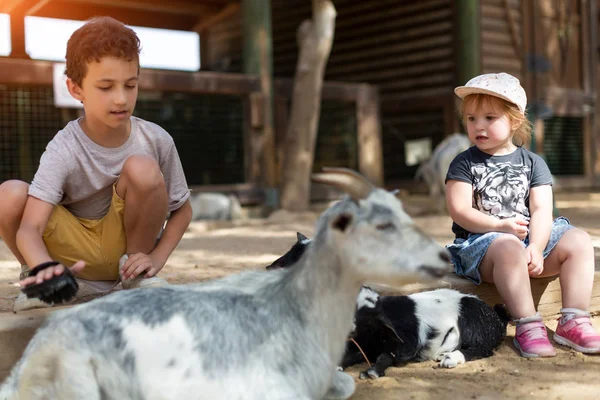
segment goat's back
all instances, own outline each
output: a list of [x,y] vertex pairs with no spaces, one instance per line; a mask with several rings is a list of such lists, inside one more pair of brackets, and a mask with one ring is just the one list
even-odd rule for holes
[[[14,386],[17,379],[22,382],[44,370],[53,369],[56,378],[47,384],[48,393],[63,393],[69,383],[91,373],[97,380],[87,391],[78,392],[78,398],[93,398],[92,393],[119,394],[131,399],[158,396],[164,398],[267,398],[278,394],[301,393],[308,387],[315,391],[315,382],[323,381],[321,391],[326,390],[328,383],[328,376],[311,376],[310,365],[318,366],[328,362],[325,349],[315,348],[319,340],[306,333],[307,322],[297,305],[291,304],[295,299],[283,296],[273,302],[269,292],[263,292],[265,280],[276,284],[277,276],[287,271],[276,272],[257,279],[256,273],[242,274],[234,279],[226,279],[227,284],[218,281],[205,285],[174,286],[118,292],[92,302],[54,313],[36,334],[9,384]],[[247,285],[238,289],[232,284],[245,278]],[[308,354],[323,354],[322,359],[306,359]],[[51,345],[53,351],[44,350]],[[45,393],[39,398],[49,398]]]

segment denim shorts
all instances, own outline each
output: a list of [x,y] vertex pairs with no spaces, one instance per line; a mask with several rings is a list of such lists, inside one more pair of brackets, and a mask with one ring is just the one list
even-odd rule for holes
[[[498,237],[508,233],[496,232],[490,232],[483,234],[469,234],[468,239],[456,238],[452,244],[446,246],[451,255],[452,262],[457,275],[462,276],[470,280],[477,285],[481,284],[481,278],[479,270],[479,266],[491,243]],[[558,217],[553,223],[551,234],[546,247],[543,253],[543,257],[546,258],[562,237],[565,232],[573,228],[568,219],[563,217]],[[524,247],[527,247],[529,243],[529,235],[522,242]]]

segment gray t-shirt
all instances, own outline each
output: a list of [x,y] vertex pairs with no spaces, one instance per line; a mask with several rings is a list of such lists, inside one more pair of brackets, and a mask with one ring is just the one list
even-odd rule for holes
[[112,197],[112,187],[120,175],[125,161],[132,155],[147,155],[156,160],[164,177],[169,201],[168,208],[170,212],[182,206],[190,194],[181,163],[172,137],[160,126],[136,117],[131,117],[131,132],[127,141],[118,148],[105,148],[92,141],[80,127],[79,120],[71,121],[50,141],[41,157],[39,167],[29,188],[29,195],[54,205],[61,204],[77,217],[88,219],[101,219],[108,211]]
[[[473,195],[472,206],[482,212],[502,219],[520,216],[530,219],[529,198],[530,188],[543,185],[552,185],[552,176],[546,163],[540,156],[521,147],[508,155],[493,156],[485,153],[474,146],[459,154],[451,163],[445,181],[452,180],[461,181],[471,184],[473,188]],[[465,237],[470,233],[454,222],[451,229],[459,237]]]

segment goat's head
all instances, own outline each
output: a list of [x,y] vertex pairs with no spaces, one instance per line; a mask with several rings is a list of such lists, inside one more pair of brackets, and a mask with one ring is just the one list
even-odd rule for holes
[[416,227],[413,221],[403,210],[400,200],[388,191],[374,187],[371,183],[359,174],[351,170],[340,168],[326,168],[323,173],[313,175],[313,181],[335,186],[345,191],[348,196],[328,209],[320,218],[315,241],[326,243],[361,282],[368,281],[396,286],[429,278],[436,278],[450,272],[450,259],[446,250]]

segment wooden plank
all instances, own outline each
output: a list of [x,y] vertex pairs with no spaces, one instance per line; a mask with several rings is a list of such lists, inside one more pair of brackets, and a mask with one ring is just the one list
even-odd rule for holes
[[[451,288],[466,293],[474,294],[487,303],[492,305],[504,302],[493,284],[483,283],[478,286],[467,280],[451,274],[441,280],[428,283],[411,284],[400,288],[393,288],[388,286],[378,285],[370,285],[381,293],[387,295],[403,295],[441,288]],[[558,316],[562,307],[561,302],[561,296],[560,281],[556,276],[552,278],[532,279],[531,282],[532,294],[536,308],[544,318],[553,318]],[[594,314],[600,313],[600,272],[595,272],[594,285],[589,311]]]
[[338,76],[340,80],[344,80],[356,82],[368,82],[372,84],[384,84],[388,82],[403,79],[405,79],[424,74],[436,74],[442,72],[452,71],[455,64],[453,60],[447,59],[442,59],[422,63],[417,65],[411,65],[404,67],[399,66],[396,68],[380,70],[374,69],[371,71],[363,73],[347,74],[339,73]]
[[[260,82],[257,76],[238,74],[210,72],[188,72],[142,69],[140,73],[139,88],[143,90],[161,90],[214,94],[248,95],[253,92],[260,91]],[[0,83],[8,83],[42,85],[52,85],[52,63],[44,61],[0,58]]]
[[209,4],[197,2],[192,2],[177,0],[171,0],[167,1],[159,0],[62,0],[63,2],[72,3],[71,7],[76,7],[84,5],[98,5],[122,8],[133,10],[139,10],[163,13],[190,15],[212,15],[220,10],[220,4]]
[[386,85],[380,85],[380,90],[383,92],[388,92],[392,90],[396,91],[400,91],[406,89],[425,86],[436,86],[442,84],[453,83],[454,75],[451,71],[446,73],[440,73],[428,76],[414,77],[408,80],[397,81]]
[[425,51],[408,54],[402,57],[395,57],[371,59],[355,62],[351,64],[344,64],[337,66],[328,66],[327,73],[332,75],[339,76],[343,74],[353,75],[362,72],[378,71],[387,69],[392,71],[405,65],[415,64],[420,65],[441,60],[450,60],[453,54],[453,50],[448,47],[441,47]]
[[383,93],[380,89],[380,97],[382,104],[388,102],[412,101],[416,101],[419,99],[425,99],[434,97],[439,96],[444,96],[449,94],[447,93],[453,93],[454,85],[444,85],[439,87],[427,88],[418,88],[412,91],[408,91],[401,93]]
[[402,29],[398,31],[386,33],[384,37],[380,35],[364,35],[365,39],[353,40],[339,43],[334,46],[337,55],[343,55],[344,51],[352,53],[358,51],[362,51],[373,46],[384,46],[390,43],[397,43],[401,41],[419,40],[423,37],[448,34],[452,32],[453,25],[451,21],[442,21],[432,25],[426,25],[408,29]]
[[441,35],[430,38],[425,38],[404,43],[400,43],[379,48],[366,49],[358,54],[353,53],[338,57],[332,57],[329,63],[332,65],[336,65],[351,62],[353,61],[379,57],[390,54],[394,54],[399,57],[400,57],[404,54],[420,51],[425,51],[429,49],[439,48],[445,46],[450,46],[452,42],[452,35]]
[[200,33],[204,31],[226,19],[235,14],[238,14],[240,9],[240,3],[230,3],[214,14],[209,17],[202,18],[193,26],[191,30]]
[[484,62],[485,67],[493,69],[502,70],[509,70],[520,71],[522,67],[522,63],[518,58],[514,57],[495,57],[489,56],[485,58],[485,64]]
[[4,13],[9,14],[18,7],[27,1],[28,0],[3,0],[3,1],[0,5],[0,13]]
[[38,0],[35,4],[29,7],[25,12],[25,16],[30,16],[34,15],[47,4],[53,0]]
[[[323,83],[322,94],[322,99],[327,100],[335,100],[340,101],[355,102],[362,87],[362,84],[344,83],[327,81]],[[293,79],[286,79],[278,78],[274,80],[274,92],[276,96],[288,98],[291,96],[293,88]]]
[[[198,20],[198,15],[191,13],[163,13],[146,9],[140,9],[132,10],[114,5],[107,5],[103,2],[98,2],[94,4],[75,4],[68,2],[70,0],[52,0],[37,12],[36,16],[84,21],[96,16],[103,15],[108,15],[128,25],[158,28],[164,29],[187,30],[191,28]],[[211,12],[205,15],[211,15]]]
[[[424,1],[414,2],[408,2],[396,7],[385,6],[376,7],[372,12],[364,12],[362,11],[357,14],[361,16],[361,24],[376,24],[383,18],[392,18],[399,19],[408,16],[414,17],[423,14],[432,9],[437,10],[445,8],[449,8],[449,2],[445,0],[446,1],[428,2]],[[346,28],[353,29],[355,22],[349,18],[340,18],[339,24],[336,24],[336,29],[340,30]],[[365,4],[374,5],[373,1],[365,2]],[[339,8],[341,13],[345,13],[345,8]]]

